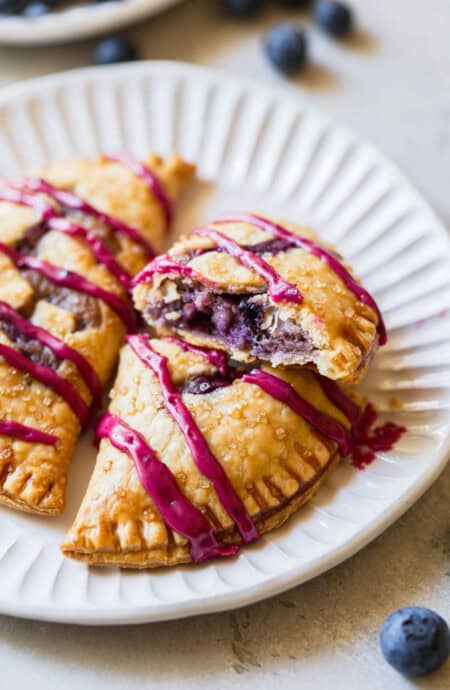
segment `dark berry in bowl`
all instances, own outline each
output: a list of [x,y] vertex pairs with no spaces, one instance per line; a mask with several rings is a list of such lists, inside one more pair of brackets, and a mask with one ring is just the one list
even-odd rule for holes
[[450,633],[449,628],[445,620],[432,610],[420,607],[407,607],[398,610],[389,616],[383,624],[380,634],[380,644],[383,655],[390,665],[405,676],[418,677],[430,673],[441,667],[450,655]]
[[307,42],[305,33],[302,28],[291,24],[282,24],[274,27],[267,34],[264,41],[265,51],[272,63],[282,72],[287,75],[291,75],[297,72],[303,68],[307,59]]
[[98,65],[104,65],[130,61],[137,60],[137,51],[133,43],[125,37],[121,37],[117,36],[104,39],[98,43],[95,49],[94,56],[95,63]]
[[278,0],[279,4],[280,4],[285,7],[290,8],[295,8],[302,9],[307,7],[311,4],[311,0]]
[[248,18],[256,15],[262,8],[263,4],[263,0],[222,0],[224,11],[229,15],[238,18]]
[[313,10],[313,14],[316,21],[325,31],[334,36],[340,38],[347,36],[351,31],[353,24],[353,14],[351,9],[344,3],[333,0],[316,0]]

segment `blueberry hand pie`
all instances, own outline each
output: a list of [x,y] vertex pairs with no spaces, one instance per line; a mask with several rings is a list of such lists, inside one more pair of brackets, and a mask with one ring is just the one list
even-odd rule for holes
[[60,514],[64,508],[67,469],[77,437],[101,401],[102,389],[114,366],[125,333],[135,330],[135,318],[128,291],[132,276],[143,267],[161,245],[163,236],[170,223],[172,203],[193,172],[192,167],[175,157],[165,162],[154,156],[144,163],[122,156],[52,165],[37,177],[0,183],[0,503],[37,513]]
[[216,221],[206,227],[196,229],[175,244],[167,254],[157,257],[135,279],[134,300],[147,322],[161,334],[176,334],[195,344],[224,349],[238,361],[251,362],[257,359],[269,362],[276,367],[282,365],[309,365],[330,379],[354,382],[361,379],[378,344],[383,344],[386,339],[385,327],[376,303],[343,263],[333,248],[321,245],[311,231],[285,223],[280,223],[260,216],[247,214]]
[[78,515],[62,546],[63,555],[92,564],[145,568],[230,556],[262,534],[279,526],[313,495],[328,473],[352,447],[353,431],[361,416],[361,407],[337,384],[306,368],[276,369],[269,366],[250,368],[231,362],[224,352],[193,345],[177,338],[150,339],[148,335],[130,335],[122,351],[118,373],[109,408],[98,427],[99,449],[96,465]]

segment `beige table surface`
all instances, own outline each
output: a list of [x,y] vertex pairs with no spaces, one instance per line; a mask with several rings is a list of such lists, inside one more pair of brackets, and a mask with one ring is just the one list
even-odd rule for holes
[[[168,688],[176,689],[271,688],[274,682],[284,689],[327,690],[393,690],[416,687],[434,690],[450,690],[450,661],[441,672],[415,683],[401,678],[382,661],[378,648],[378,629],[386,615],[401,605],[418,604],[434,607],[450,621],[450,466],[420,502],[374,543],[341,566],[311,582],[274,599],[238,611],[182,621],[127,628],[81,628],[29,622],[0,616],[0,689],[30,688],[34,690]],[[362,29],[350,47],[342,47],[311,30],[311,51],[315,62],[302,79],[285,87],[373,142],[399,163],[450,227],[450,0],[354,0]],[[220,19],[215,0],[190,0],[128,32],[138,42],[143,58],[173,59],[218,66],[269,83],[283,83],[263,58],[259,40],[266,25],[294,14],[273,9],[257,22],[237,23]],[[0,84],[90,64],[93,42],[60,47],[29,49],[0,48]]]

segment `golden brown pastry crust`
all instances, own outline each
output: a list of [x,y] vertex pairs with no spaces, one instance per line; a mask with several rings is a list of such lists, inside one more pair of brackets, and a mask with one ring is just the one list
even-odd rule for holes
[[[224,468],[229,480],[262,534],[277,527],[311,497],[340,459],[335,443],[317,433],[305,420],[257,386],[236,379],[232,384],[208,394],[182,393],[183,401],[190,411],[213,454]],[[108,439],[103,439],[91,480],[75,521],[62,545],[63,555],[95,565],[114,565],[133,568],[148,568],[191,561],[186,539],[169,529],[140,482],[132,460],[124,453],[113,447]],[[155,377],[127,345],[122,349],[118,375],[111,396],[110,411],[142,435],[173,474],[183,494],[202,511],[224,541],[240,542],[233,522],[221,504],[212,484],[197,468],[180,430],[163,406],[161,390]],[[184,351],[176,344],[152,339],[151,346],[168,359],[171,378],[178,387],[194,376],[211,374],[215,368],[200,355]],[[266,371],[274,373],[290,383],[301,396],[348,428],[348,420],[327,398],[313,373],[304,369],[276,370],[266,367]]]
[[[353,383],[362,379],[378,343],[377,316],[370,307],[360,302],[328,265],[315,256],[299,248],[263,254],[264,260],[273,267],[282,278],[298,288],[303,298],[301,305],[291,302],[275,303],[270,298],[265,281],[254,271],[247,268],[236,258],[223,251],[214,250],[210,239],[193,235],[180,239],[169,251],[169,256],[176,259],[198,249],[209,250],[190,259],[187,265],[218,286],[211,292],[244,295],[263,294],[265,311],[264,330],[269,335],[284,324],[299,326],[311,344],[310,350],[287,353],[278,348],[267,356],[222,341],[213,335],[190,328],[159,322],[149,314],[149,307],[165,302],[168,311],[172,301],[174,305],[179,294],[176,277],[157,273],[152,280],[139,283],[134,290],[134,302],[149,323],[162,335],[175,332],[181,337],[195,344],[226,349],[232,357],[241,361],[254,361],[256,357],[269,361],[273,366],[294,365],[312,365],[321,373],[329,378]],[[238,222],[210,226],[231,238],[239,244],[251,250],[253,245],[273,239],[270,234],[248,223]],[[317,235],[310,230],[284,221],[278,221],[289,230],[318,242]],[[175,321],[178,313],[175,305],[171,317]],[[334,248],[321,244],[334,252]]]
[[[22,441],[0,434],[0,503],[26,511],[58,515],[64,510],[66,481],[69,462],[80,431],[79,420],[66,402],[49,387],[16,370],[0,358],[0,419],[10,419],[58,436],[60,440],[53,446]],[[98,315],[84,327],[77,327],[70,305],[60,307],[43,298],[36,300],[34,286],[4,253],[0,253],[0,299],[28,316],[34,324],[42,327],[82,354],[94,369],[103,385],[110,378],[125,332],[125,326],[119,316],[100,300],[92,299]],[[125,166],[101,158],[93,161],[76,161],[52,164],[40,174],[57,186],[71,191],[110,214],[134,225],[146,238],[159,247],[166,229],[160,206],[145,183]],[[59,232],[49,231],[40,239],[34,251],[34,256],[79,274],[93,283],[128,301],[126,291],[104,265],[98,264],[90,247],[84,242]],[[38,220],[36,213],[28,207],[0,201],[0,241],[13,247]],[[173,200],[193,174],[193,167],[175,156],[166,161],[152,155],[146,162],[158,176]],[[143,250],[128,238],[114,233],[112,239],[117,260],[132,274],[141,269],[147,259]],[[87,404],[91,403],[91,395],[76,366],[68,360],[61,360],[56,371],[75,386]],[[97,232],[96,223],[86,216],[72,216],[73,222]],[[16,347],[1,328],[0,343]]]

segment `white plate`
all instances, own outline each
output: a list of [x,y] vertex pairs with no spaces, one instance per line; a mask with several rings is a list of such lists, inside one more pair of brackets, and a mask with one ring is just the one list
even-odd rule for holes
[[159,12],[163,9],[173,5],[181,0],[111,0],[97,4],[93,4],[87,0],[68,0],[69,4],[63,8],[34,19],[21,16],[5,17],[0,15],[0,44],[11,45],[43,45],[55,43],[64,43],[89,37],[117,29],[136,22]]
[[[202,183],[188,195],[178,221],[178,229],[212,217],[215,213],[250,208],[274,212],[296,220],[312,222],[327,240],[333,241],[361,274],[384,312],[390,333],[389,345],[380,350],[365,386],[370,396],[390,418],[410,428],[394,452],[382,453],[364,473],[344,463],[334,472],[314,500],[283,527],[267,536],[235,559],[198,566],[138,573],[91,569],[61,557],[57,546],[74,516],[92,468],[95,453],[87,440],[79,446],[69,479],[69,501],[66,515],[58,519],[28,516],[5,509],[0,510],[0,611],[26,617],[95,624],[142,622],[174,618],[240,606],[274,594],[316,576],[352,555],[390,525],[424,492],[443,469],[449,450],[450,367],[450,253],[447,235],[434,214],[391,163],[322,116],[304,109],[300,100],[279,92],[200,68],[172,63],[142,63],[100,70],[90,69],[19,84],[0,93],[0,174],[14,174],[53,158],[127,148],[137,156],[153,149],[165,154],[174,149],[197,164]],[[391,410],[392,398],[402,407]]]

